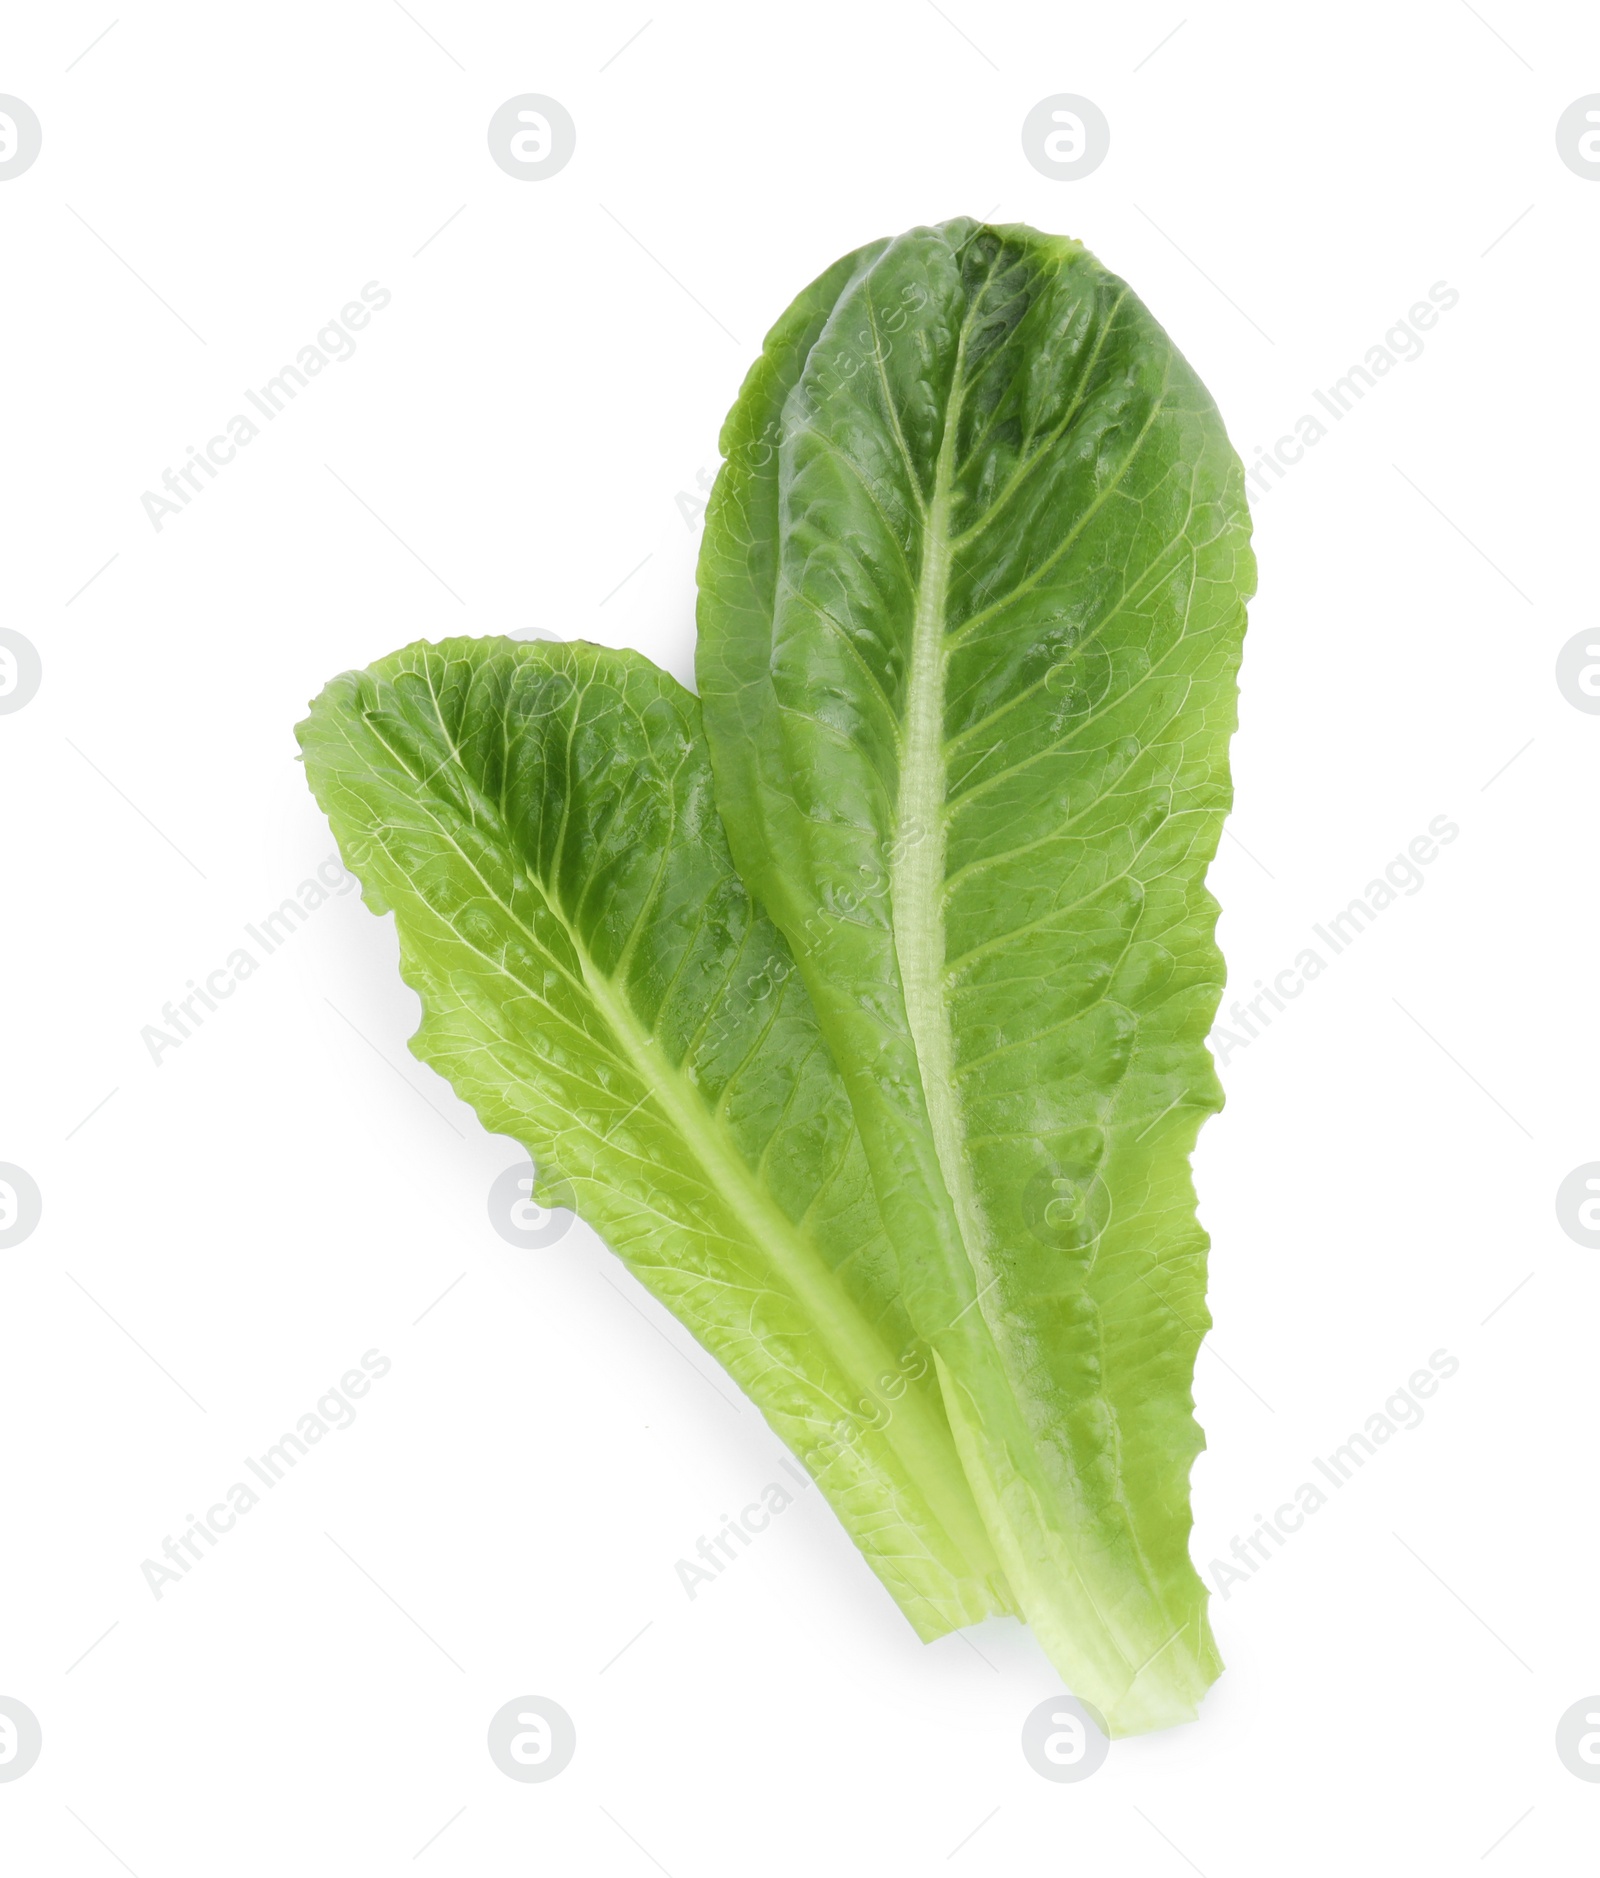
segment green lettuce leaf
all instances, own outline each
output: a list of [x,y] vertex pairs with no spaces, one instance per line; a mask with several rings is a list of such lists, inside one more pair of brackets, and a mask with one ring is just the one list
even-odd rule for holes
[[423,1002],[413,1053],[447,1078],[488,1129],[521,1141],[537,1166],[539,1198],[573,1207],[721,1363],[810,1470],[880,1579],[925,1639],[1012,1606],[957,1456],[927,1353],[897,1297],[896,1276],[848,1104],[783,941],[753,906],[733,869],[715,807],[697,701],[641,656],[584,646],[487,639],[416,645],[328,685],[297,730],[311,785],[371,909],[395,913],[403,975]]
[[722,815],[741,874],[790,942],[855,1111],[913,1325],[932,1346],[961,1456],[1019,1604],[1071,1687],[1123,1734],[1188,1719],[1220,1666],[1189,1547],[1188,1475],[1203,1439],[1193,1417],[1192,1363],[1209,1320],[1189,1158],[1201,1120],[1222,1102],[1205,1039],[1223,982],[1205,876],[1231,796],[1227,755],[1252,565],[1241,470],[1210,397],[1140,301],[1075,241],[956,220],[847,255],[802,294],[773,330],[727,421],[701,556],[698,675]]

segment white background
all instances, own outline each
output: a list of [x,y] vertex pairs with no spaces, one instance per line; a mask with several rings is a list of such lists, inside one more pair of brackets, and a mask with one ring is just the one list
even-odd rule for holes
[[[1596,228],[1600,191],[1557,160],[1556,117],[1600,82],[1600,22],[1589,9],[1434,0],[1329,6],[684,5],[172,5],[113,12],[74,2],[12,14],[0,85],[39,113],[43,155],[1,190],[6,624],[40,648],[43,688],[0,726],[8,888],[1,1156],[38,1180],[43,1223],[0,1258],[0,1690],[39,1715],[44,1755],[0,1796],[0,1858],[17,1874],[384,1873],[1009,1873],[1554,1872],[1592,1854],[1600,1794],[1557,1760],[1556,1719],[1600,1686],[1594,1576],[1594,1343],[1600,1264],[1556,1223],[1558,1181],[1600,1153],[1595,1087],[1593,787],[1599,726],[1556,689],[1556,651],[1593,620]],[[582,1227],[538,1253],[494,1235],[485,1193],[515,1156],[405,1052],[416,1015],[387,923],[336,897],[159,1068],[140,1033],[330,853],[290,732],[325,679],[422,636],[536,629],[637,647],[689,677],[699,474],[761,334],[805,281],[864,240],[963,212],[1077,235],[1132,282],[1209,383],[1245,456],[1277,436],[1441,279],[1460,303],[1257,508],[1261,585],[1247,640],[1232,829],[1213,871],[1234,996],[1282,967],[1436,815],[1462,831],[1404,897],[1223,1072],[1230,1100],[1196,1157],[1218,1329],[1199,1360],[1195,1559],[1205,1569],[1440,1348],[1461,1367],[1405,1431],[1213,1613],[1228,1668],[1194,1726],[1124,1743],[1080,1786],[1041,1780],[1019,1752],[1021,1720],[1059,1686],[1029,1636],[1009,1622],[920,1647],[813,1491],[691,1604],[673,1563],[778,1473],[780,1449],[755,1412]],[[139,1568],[371,1347],[393,1360],[352,1427],[333,1435],[158,1602]],[[372,279],[394,297],[338,363],[158,533],[139,502]],[[574,161],[548,181],[513,181],[488,159],[489,114],[527,90],[562,100],[579,127]],[[1109,160],[1081,182],[1047,181],[1022,156],[1023,115],[1061,90],[1092,97],[1112,124]],[[578,1754],[548,1785],[507,1781],[484,1750],[489,1715],[531,1692],[572,1713]]]

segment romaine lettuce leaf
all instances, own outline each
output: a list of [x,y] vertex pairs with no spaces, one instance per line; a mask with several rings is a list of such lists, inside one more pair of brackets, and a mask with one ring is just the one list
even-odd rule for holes
[[1189,1552],[1188,1472],[1203,1441],[1192,1416],[1192,1362],[1209,1320],[1189,1158],[1200,1123],[1222,1100],[1205,1041],[1223,980],[1205,876],[1231,796],[1227,764],[1246,600],[1255,583],[1241,470],[1210,397],[1144,306],[1077,242],[961,220],[861,249],[807,288],[773,330],[728,419],[701,553],[698,675],[723,818],[739,871],[791,944],[857,1117],[912,1323],[933,1347],[957,1443],[1016,1598],[1069,1685],[1122,1734],[1188,1719],[1220,1666]]
[[925,1639],[1012,1605],[955,1451],[927,1353],[905,1313],[850,1109],[785,946],[735,876],[714,802],[697,701],[641,656],[580,645],[465,639],[415,646],[329,684],[298,731],[310,782],[370,908],[395,913],[404,976],[423,1002],[414,1053],[445,1076],[488,1128],[525,1144],[539,1172],[539,1196],[571,1205],[727,1369],[815,1477],[870,1564]]

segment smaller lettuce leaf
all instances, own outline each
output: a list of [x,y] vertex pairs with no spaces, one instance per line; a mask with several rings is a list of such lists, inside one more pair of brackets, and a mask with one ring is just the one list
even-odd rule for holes
[[1013,1605],[954,1447],[929,1355],[898,1298],[895,1268],[848,1103],[785,944],[736,876],[717,813],[697,700],[641,656],[585,645],[461,639],[413,646],[327,686],[298,730],[310,783],[370,909],[395,913],[403,975],[423,1002],[413,1053],[448,1079],[489,1130],[521,1141],[539,1170],[539,1197],[573,1206],[737,1382],[813,1475],[872,1568],[925,1639]]

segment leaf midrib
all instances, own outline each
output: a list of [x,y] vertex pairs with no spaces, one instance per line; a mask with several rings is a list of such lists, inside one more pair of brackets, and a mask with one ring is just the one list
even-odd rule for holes
[[935,1151],[967,1260],[968,1270],[954,1274],[965,1310],[985,1288],[982,1251],[989,1236],[966,1152],[963,1121],[955,1096],[954,1033],[944,996],[947,781],[945,734],[945,691],[949,653],[946,618],[953,547],[950,528],[963,384],[966,329],[963,325],[952,375],[950,396],[925,522],[906,687],[905,727],[901,746],[896,835],[890,878],[893,930],[906,1010]]

